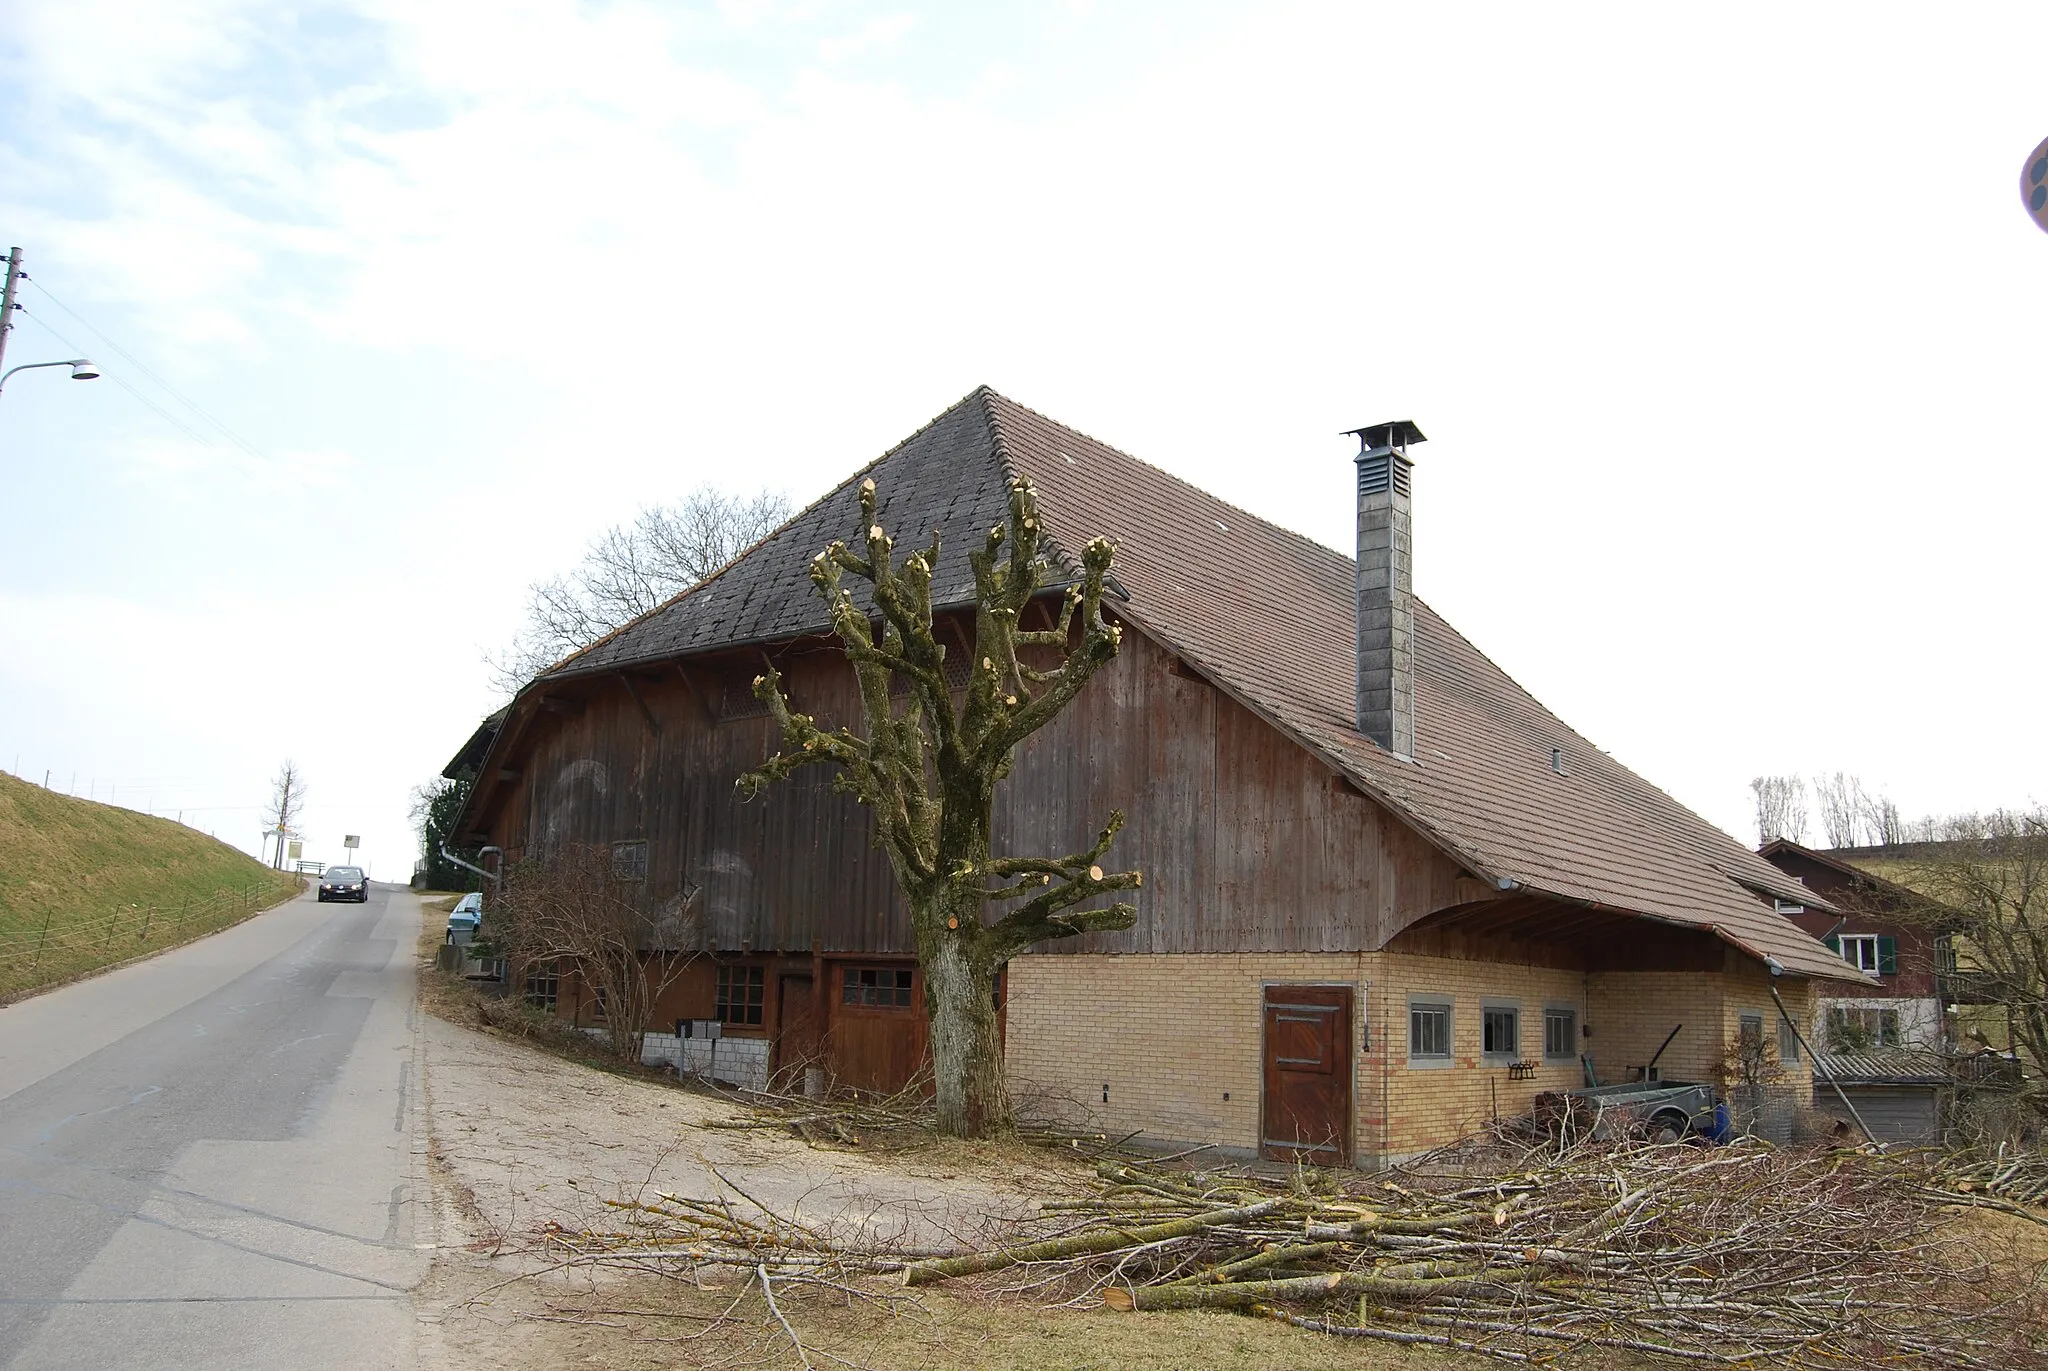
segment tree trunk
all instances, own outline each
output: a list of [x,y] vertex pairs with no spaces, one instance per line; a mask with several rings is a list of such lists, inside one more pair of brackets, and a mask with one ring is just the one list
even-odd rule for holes
[[977,881],[946,882],[927,917],[917,919],[936,1086],[937,1126],[942,1133],[975,1139],[1008,1132],[1012,1118],[1004,1081],[994,999],[995,969],[982,950],[981,898]]

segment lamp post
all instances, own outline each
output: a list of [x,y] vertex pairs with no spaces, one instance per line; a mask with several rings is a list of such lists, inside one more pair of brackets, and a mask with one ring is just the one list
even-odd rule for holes
[[101,372],[92,361],[82,358],[19,365],[0,373],[0,390],[4,388],[7,379],[20,371],[39,368],[66,366],[72,367],[72,380],[87,381],[99,378]]
[[[5,265],[4,284],[0,284],[0,365],[4,365],[7,336],[12,329],[14,311],[19,307],[15,301],[19,281],[24,278],[22,270],[22,250],[17,246],[10,249]],[[18,371],[44,367],[71,366],[73,380],[95,380],[102,374],[94,363],[84,357],[66,360],[18,365],[0,373],[0,389],[4,389],[5,381]]]

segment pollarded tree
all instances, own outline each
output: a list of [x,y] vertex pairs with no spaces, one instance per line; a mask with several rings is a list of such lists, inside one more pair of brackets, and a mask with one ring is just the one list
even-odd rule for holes
[[[877,520],[877,496],[872,479],[861,485],[862,552],[837,540],[813,560],[810,574],[858,680],[863,729],[826,729],[789,707],[772,664],[754,687],[780,727],[782,750],[738,782],[745,798],[810,763],[836,764],[835,787],[866,805],[909,907],[931,1029],[939,1128],[976,1138],[1005,1130],[1012,1116],[1003,1078],[994,1002],[995,976],[1012,955],[1040,941],[1132,926],[1136,910],[1125,901],[1098,910],[1076,908],[1097,897],[1141,886],[1139,871],[1106,872],[1100,864],[1124,819],[1113,811],[1089,850],[1053,857],[995,856],[990,847],[995,786],[1009,773],[1017,745],[1055,717],[1117,651],[1122,630],[1101,616],[1101,595],[1114,547],[1099,537],[1082,549],[1078,583],[1069,587],[1050,629],[1026,630],[1022,615],[1053,574],[1041,549],[1042,530],[1033,487],[1021,479],[1010,488],[1007,524],[990,528],[984,547],[970,555],[976,590],[971,671],[957,707],[943,671],[947,650],[935,631],[931,590],[941,540],[896,562],[891,539]],[[840,581],[845,572],[870,583],[880,632]],[[1034,668],[1023,649],[1043,649],[1047,669]],[[901,679],[908,692],[892,698],[892,679]]]

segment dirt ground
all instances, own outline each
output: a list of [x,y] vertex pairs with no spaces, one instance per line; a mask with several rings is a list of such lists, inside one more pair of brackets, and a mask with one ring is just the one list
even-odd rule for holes
[[[824,1227],[852,1227],[926,1246],[968,1238],[1079,1183],[1084,1168],[1043,1147],[945,1142],[888,1154],[813,1147],[780,1130],[725,1130],[712,1125],[761,1117],[727,1098],[566,1059],[533,1044],[442,1017],[475,1020],[474,1006],[430,970],[445,911],[429,902],[423,934],[419,1045],[439,1257],[417,1296],[423,1365],[450,1371],[558,1371],[562,1366],[767,1368],[916,1367],[923,1371],[1124,1371],[1250,1371],[1254,1368],[1463,1368],[1498,1364],[1488,1359],[1380,1344],[1351,1343],[1232,1313],[1129,1314],[1019,1304],[951,1289],[907,1291],[881,1279],[848,1291],[777,1282],[776,1307],[804,1346],[800,1354],[750,1274],[705,1277],[703,1286],[652,1276],[551,1269],[530,1252],[547,1223],[571,1231],[616,1223],[602,1202],[671,1191],[706,1198],[742,1195]],[[1563,1366],[1613,1369],[1647,1362],[1567,1356]]]

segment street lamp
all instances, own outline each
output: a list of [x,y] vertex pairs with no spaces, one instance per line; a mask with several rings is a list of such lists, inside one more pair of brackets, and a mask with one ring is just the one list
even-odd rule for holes
[[94,362],[84,358],[66,360],[18,365],[0,374],[0,390],[4,388],[7,379],[19,371],[38,368],[68,366],[72,368],[72,380],[87,381],[99,378],[101,373]]

